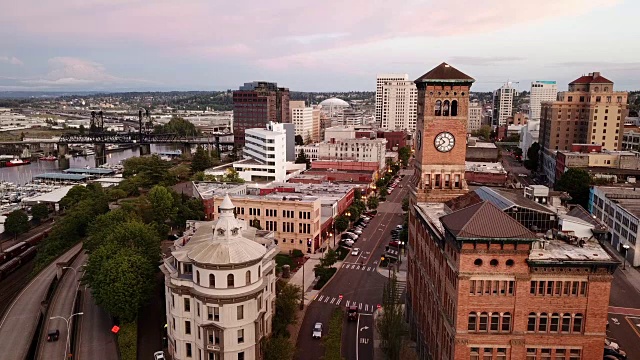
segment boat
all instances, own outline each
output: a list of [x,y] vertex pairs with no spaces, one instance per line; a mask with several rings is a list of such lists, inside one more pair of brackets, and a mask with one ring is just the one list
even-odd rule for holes
[[29,160],[15,159],[8,161],[5,164],[6,167],[11,167],[16,166],[27,165],[31,163]]
[[52,155],[48,155],[50,156],[44,156],[39,158],[39,160],[44,161],[56,161],[57,159],[58,158]]

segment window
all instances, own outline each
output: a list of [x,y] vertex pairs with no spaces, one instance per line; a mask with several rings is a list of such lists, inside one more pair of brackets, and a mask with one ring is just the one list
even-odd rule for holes
[[503,314],[502,319],[501,331],[504,332],[510,332],[511,315],[508,312]]
[[572,360],[580,360],[581,358],[581,349],[571,349],[569,359]]
[[566,356],[566,350],[564,349],[555,349],[555,359],[553,360],[565,360]]
[[506,348],[498,348],[497,351],[497,355],[496,360],[505,360],[507,359],[506,354]]
[[213,320],[216,321],[220,321],[220,308],[218,307],[214,307],[213,310]]
[[188,357],[192,357],[192,344],[190,343],[186,343],[186,356]]
[[491,316],[490,331],[498,331],[499,329],[499,323],[500,317],[498,313],[492,313]]
[[552,349],[548,348],[542,348],[544,349],[540,349],[540,355],[539,359],[542,360],[551,360],[551,355]]
[[535,332],[536,328],[536,321],[537,315],[533,312],[529,314],[528,319],[527,331],[530,332]]
[[242,320],[244,317],[244,309],[243,305],[238,305],[237,308],[237,320]]
[[484,348],[483,356],[483,360],[492,360],[493,358],[493,348]]
[[475,347],[472,347],[470,350],[470,360],[479,360],[479,350],[480,352],[479,348]]
[[576,333],[581,333],[582,331],[582,322],[583,318],[582,314],[579,313],[574,316],[573,327],[573,332]]
[[546,333],[547,332],[548,318],[547,314],[546,313],[542,313],[539,318],[538,323],[538,331]]
[[244,343],[244,329],[240,329],[239,331],[238,329],[238,344],[240,344]]
[[469,314],[468,323],[468,331],[473,332],[477,331],[476,330],[477,324],[477,317],[476,313],[471,313]]
[[200,282],[200,275],[199,271],[196,271],[196,282],[199,286]]
[[238,355],[238,360],[245,360],[244,352],[239,352]]
[[191,334],[191,325],[190,321],[185,321],[185,334]]
[[252,272],[248,271],[246,273],[246,285],[250,285],[251,283],[251,273]]
[[548,330],[552,333],[558,333],[559,329],[559,315],[558,313],[554,313],[551,315],[550,330]]
[[485,332],[487,331],[488,319],[488,314],[485,312],[484,312],[480,314],[478,331]]
[[536,360],[536,349],[534,348],[527,348],[526,353],[526,360]]
[[227,287],[229,288],[233,288],[234,286],[234,276],[233,274],[229,274],[227,277]]
[[190,300],[189,298],[185,298],[184,301],[184,311],[186,312],[190,312]]
[[561,332],[564,333],[569,333],[571,320],[570,314],[562,314]]
[[209,276],[209,287],[215,288],[215,275],[211,274]]

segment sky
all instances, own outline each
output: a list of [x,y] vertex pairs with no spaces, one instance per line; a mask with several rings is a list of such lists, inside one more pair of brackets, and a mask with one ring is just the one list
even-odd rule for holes
[[528,90],[532,80],[556,80],[560,90],[566,90],[568,83],[586,73],[597,71],[614,82],[617,90],[640,90],[640,46],[636,24],[640,8],[640,1],[634,0],[354,0],[311,2],[296,0],[54,0],[0,0],[0,90],[69,91],[214,90],[237,89],[242,83],[259,80],[272,81],[296,91],[375,91],[375,77],[381,73],[407,73],[413,80],[444,61],[476,79],[472,91],[492,91],[508,80],[519,90]]

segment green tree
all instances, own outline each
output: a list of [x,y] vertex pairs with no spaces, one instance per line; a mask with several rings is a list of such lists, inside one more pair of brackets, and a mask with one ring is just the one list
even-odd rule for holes
[[361,208],[352,204],[347,210],[347,211],[350,215],[349,218],[351,221],[355,221],[360,217],[362,210],[361,212]]
[[111,188],[106,191],[106,194],[110,202],[114,202],[116,201],[127,197],[127,192],[119,188]]
[[174,116],[167,124],[163,125],[158,125],[154,127],[154,133],[164,133],[175,134],[179,136],[196,136],[200,134],[200,131],[190,122],[180,117]]
[[9,234],[16,236],[25,232],[29,230],[29,224],[28,215],[24,211],[20,210],[15,210],[10,213],[6,217],[4,225],[5,231]]
[[589,174],[585,169],[571,168],[564,173],[556,183],[555,190],[568,192],[572,199],[570,202],[581,205],[583,208],[587,209],[588,207],[591,179]]
[[127,211],[122,208],[118,208],[96,217],[90,224],[87,232],[88,236],[83,242],[83,246],[87,251],[92,252],[104,243],[107,237],[111,234],[112,230],[118,228],[124,224],[131,220],[137,220],[135,213]]
[[132,157],[124,161],[124,169],[123,176],[129,180],[135,176],[137,182],[136,185],[143,188],[149,188],[155,185],[173,185],[175,182],[168,178],[167,176],[171,167],[171,163],[163,160],[155,154],[151,156],[139,157]]
[[193,173],[197,173],[197,172],[206,170],[212,166],[212,162],[210,157],[208,153],[200,146],[198,146],[194,155],[191,162],[191,169]]
[[238,172],[232,167],[227,169],[225,174],[222,179],[223,182],[234,183],[243,183],[246,181],[245,180],[241,178]]
[[344,312],[340,307],[333,310],[327,329],[327,334],[324,336],[323,341],[325,349],[323,360],[342,360],[344,359],[341,354],[342,344],[342,336]]
[[298,286],[279,280],[276,284],[276,304],[275,315],[273,319],[273,335],[276,336],[288,337],[289,333],[287,329],[288,326],[296,322],[296,313],[301,300],[301,290]]
[[85,126],[84,125],[80,125],[79,128],[79,134],[81,135],[85,134],[86,130]]
[[34,222],[39,223],[43,220],[47,218],[49,214],[49,208],[46,204],[42,203],[38,203],[40,204],[33,205],[31,209],[32,219],[33,217]]
[[367,203],[367,207],[370,209],[377,209],[377,208],[379,205],[379,201],[378,197],[372,196],[368,198]]
[[295,163],[298,164],[306,164],[306,169],[309,169],[311,166],[311,162],[307,157],[303,150],[301,148],[300,150],[296,159],[295,158]]
[[379,191],[387,185],[387,182],[385,178],[383,177],[376,180],[376,187],[378,191]]
[[178,194],[174,192],[173,194],[176,211],[171,220],[171,224],[173,228],[184,229],[186,225],[186,220],[204,220],[205,216],[205,211],[204,206],[201,200],[182,194]]
[[357,201],[361,199],[362,197],[362,191],[360,189],[356,188],[354,191],[354,200]]
[[348,229],[349,223],[349,219],[345,216],[340,216],[336,218],[335,223],[336,232],[341,233]]
[[151,212],[153,221],[159,225],[167,223],[165,222],[174,216],[175,216],[176,210],[173,196],[170,190],[162,186],[156,185],[148,192],[147,198],[151,206]]
[[491,132],[492,134],[491,127],[488,125],[482,125],[480,129],[479,130],[472,133],[472,135],[479,137],[483,138],[482,139],[487,141],[491,139]]
[[383,287],[383,310],[382,315],[378,317],[376,324],[381,340],[381,348],[387,359],[394,360],[400,360],[400,355],[402,348],[404,337],[407,333],[406,327],[403,316],[402,304],[398,302],[401,297],[398,287],[396,275],[394,273],[387,284]]
[[411,156],[411,147],[409,146],[404,146],[398,150],[398,157],[401,162],[405,167],[407,165]]
[[65,209],[69,208],[90,196],[90,191],[87,187],[80,185],[76,185],[71,188],[67,193],[60,201],[60,206]]
[[402,210],[406,212],[407,211],[409,210],[409,198],[408,196],[404,198],[403,197],[402,204]]
[[270,336],[268,339],[264,340],[264,360],[292,360],[295,354],[295,348],[291,341],[285,337],[279,336]]
[[538,170],[539,165],[540,147],[540,145],[536,142],[534,142],[527,151],[527,160],[524,161],[524,166],[529,170],[534,172]]
[[338,255],[335,250],[331,249],[330,249],[325,252],[324,256],[320,259],[320,264],[325,267],[332,267],[338,260]]

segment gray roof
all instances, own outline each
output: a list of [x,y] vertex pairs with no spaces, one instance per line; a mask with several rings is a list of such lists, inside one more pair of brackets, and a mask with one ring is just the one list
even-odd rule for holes
[[89,175],[75,174],[61,173],[45,173],[37,175],[33,177],[37,179],[54,180],[63,180],[80,181],[85,180],[91,178]]
[[553,211],[534,201],[525,197],[519,192],[513,192],[498,190],[483,186],[473,191],[483,200],[491,202],[503,211],[505,211],[513,207],[527,208],[533,210],[550,214],[555,214]]

